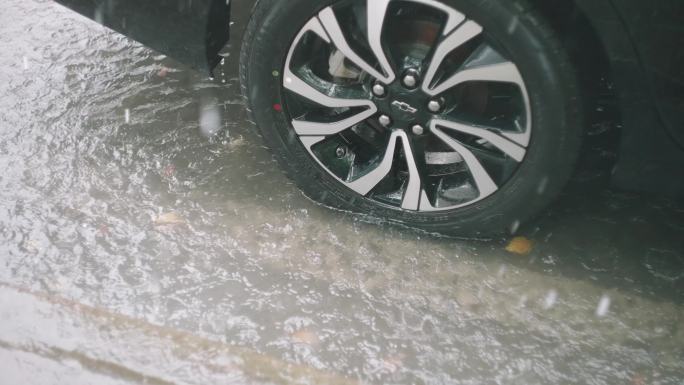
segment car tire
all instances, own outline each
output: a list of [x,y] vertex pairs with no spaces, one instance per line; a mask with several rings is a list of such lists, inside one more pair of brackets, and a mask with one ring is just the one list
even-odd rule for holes
[[[392,165],[392,172],[398,179],[386,183],[403,186],[405,190],[397,205],[383,195],[360,193],[341,181],[305,144],[293,126],[292,105],[288,98],[295,97],[285,86],[287,70],[284,65],[296,50],[293,45],[308,22],[321,23],[321,12],[331,7],[346,6],[351,0],[259,0],[256,4],[244,37],[240,60],[240,76],[242,89],[250,115],[277,160],[286,173],[307,196],[323,205],[421,229],[428,232],[468,237],[486,237],[517,230],[518,226],[534,217],[557,197],[572,173],[581,142],[582,118],[576,76],[567,54],[545,19],[524,0],[439,0],[439,5],[458,12],[481,27],[484,42],[506,53],[501,55],[514,64],[524,82],[524,87],[528,100],[530,133],[523,158],[491,195],[450,209],[426,210],[401,208],[406,200],[413,176],[411,165],[407,171],[395,171],[395,167],[403,168],[408,155],[394,155],[394,161],[403,165]],[[464,151],[493,151],[507,162],[511,161],[508,153],[500,151],[485,140],[474,140],[468,136],[468,146]],[[464,183],[477,194],[482,188],[472,170],[471,163],[466,164],[473,181]],[[409,132],[390,137],[402,148],[414,146],[402,140],[414,134]],[[437,190],[434,194],[451,194],[448,199],[466,199],[453,193],[458,188]],[[418,207],[430,206],[427,192],[423,191]],[[448,174],[454,180],[468,179],[460,174]],[[306,43],[322,36],[332,36],[328,33],[307,38]],[[333,44],[330,49],[336,52],[340,49]],[[379,111],[369,119],[377,119]],[[421,8],[425,4],[410,5]],[[440,195],[435,200],[445,201]]]

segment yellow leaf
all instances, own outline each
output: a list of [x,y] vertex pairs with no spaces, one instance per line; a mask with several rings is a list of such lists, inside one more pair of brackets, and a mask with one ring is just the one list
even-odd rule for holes
[[524,237],[520,236],[512,239],[507,246],[506,249],[508,252],[521,255],[525,255],[529,254],[532,250],[533,246],[532,241]]
[[184,224],[185,222],[177,213],[173,212],[169,212],[161,215],[156,219],[155,218],[154,224],[157,225],[175,225]]
[[320,341],[318,335],[314,332],[306,329],[302,329],[293,333],[291,336],[293,342],[298,343],[306,344],[312,346],[317,346]]

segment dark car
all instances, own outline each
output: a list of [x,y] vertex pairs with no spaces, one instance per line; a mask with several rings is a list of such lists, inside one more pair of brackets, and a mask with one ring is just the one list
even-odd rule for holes
[[619,158],[611,176],[617,186],[681,196],[684,191],[684,4],[679,0],[261,0],[251,3],[250,19],[245,30],[229,31],[231,0],[57,0],[63,4],[180,61],[209,73],[220,60],[219,53],[231,33],[241,38],[240,79],[251,116],[286,173],[310,198],[332,207],[362,213],[435,232],[465,235],[491,234],[514,228],[546,207],[561,191],[574,169],[582,141],[586,100],[593,98],[600,75],[609,78],[620,107],[621,131]]

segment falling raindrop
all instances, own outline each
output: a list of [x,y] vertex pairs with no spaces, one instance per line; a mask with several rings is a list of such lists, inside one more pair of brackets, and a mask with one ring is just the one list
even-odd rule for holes
[[552,289],[547,294],[544,301],[544,309],[547,310],[553,307],[556,303],[558,298],[558,294],[557,291]]
[[510,233],[511,235],[515,235],[519,229],[520,225],[521,224],[519,220],[516,220],[511,224],[510,229]]
[[515,31],[517,27],[519,22],[518,17],[515,17],[510,23],[507,30],[508,34],[510,34],[512,35]]
[[24,70],[28,70],[28,59],[25,55],[23,58],[23,66]]
[[99,24],[103,24],[104,18],[104,4],[102,4],[96,8],[93,19],[94,20]]
[[506,265],[504,265],[502,264],[499,269],[497,274],[498,278],[501,278],[505,276],[507,270]]
[[217,104],[213,101],[211,102],[205,103],[201,106],[200,111],[199,122],[201,134],[207,137],[211,137],[218,133],[221,127],[221,115]]
[[130,121],[130,111],[129,109],[125,109],[124,113],[125,117],[125,123],[127,123],[127,125]]
[[541,195],[545,193],[546,192],[549,180],[549,178],[547,177],[543,177],[545,178],[542,178],[537,188],[537,191],[538,195]]
[[611,301],[610,297],[607,295],[603,295],[600,300],[597,307],[596,311],[596,315],[599,317],[603,317],[607,315],[608,312],[610,307]]

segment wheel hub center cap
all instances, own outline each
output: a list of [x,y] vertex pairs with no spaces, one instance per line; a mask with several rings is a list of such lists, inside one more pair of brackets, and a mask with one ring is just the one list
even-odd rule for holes
[[378,107],[379,111],[391,117],[392,119],[394,128],[408,129],[416,124],[426,124],[431,118],[431,114],[426,107],[430,97],[419,89],[409,90],[402,86],[400,82],[396,82],[388,86],[386,96],[382,97],[374,97],[374,101]]

